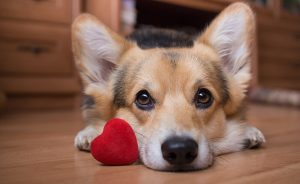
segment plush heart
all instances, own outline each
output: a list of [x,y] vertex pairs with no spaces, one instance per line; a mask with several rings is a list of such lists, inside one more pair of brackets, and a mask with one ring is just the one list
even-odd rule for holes
[[128,165],[134,163],[138,158],[138,146],[136,137],[133,130],[129,124],[125,121],[121,119],[116,118],[108,121],[105,126],[101,135],[100,135],[93,140],[91,144],[91,153],[95,159],[102,163],[106,165]]

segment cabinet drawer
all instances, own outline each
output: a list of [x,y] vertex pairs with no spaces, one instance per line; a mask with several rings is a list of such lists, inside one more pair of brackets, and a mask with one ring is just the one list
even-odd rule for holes
[[70,0],[13,0],[3,1],[4,0],[0,1],[0,17],[11,18],[28,19],[33,20],[52,21],[56,22],[67,23],[71,22],[72,16],[72,1]]
[[6,111],[15,110],[47,110],[51,109],[55,110],[68,109],[73,109],[77,105],[76,101],[78,97],[75,95],[38,95],[26,96],[20,95],[22,96],[14,95],[9,95],[7,98],[7,102],[4,108]]
[[0,23],[0,74],[2,75],[36,75],[34,74],[43,75],[69,75],[73,70],[71,59],[70,38],[70,31],[67,27],[42,24],[31,24],[15,21],[6,21],[2,20]]

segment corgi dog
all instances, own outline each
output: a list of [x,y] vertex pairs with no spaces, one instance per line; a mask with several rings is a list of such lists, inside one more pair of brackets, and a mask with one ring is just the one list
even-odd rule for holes
[[203,169],[212,165],[216,156],[258,146],[265,142],[264,136],[258,129],[247,123],[244,110],[245,105],[244,101],[251,77],[250,71],[255,35],[255,18],[251,9],[245,3],[234,3],[222,11],[202,33],[195,37],[169,30],[143,30],[126,39],[112,31],[90,14],[81,14],[74,22],[72,26],[72,44],[76,65],[82,79],[84,90],[83,115],[87,126],[75,136],[75,146],[81,150],[89,150],[91,142],[96,136],[100,134],[106,121],[112,118],[121,118],[130,123],[134,130],[138,140],[140,161],[147,167],[157,170],[170,171],[181,171]]

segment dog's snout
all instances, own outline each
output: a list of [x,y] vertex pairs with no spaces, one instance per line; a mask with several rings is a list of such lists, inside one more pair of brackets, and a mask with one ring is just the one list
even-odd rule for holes
[[174,165],[182,165],[191,163],[197,156],[198,154],[198,145],[193,139],[184,137],[173,137],[168,139],[163,143],[161,147],[163,158],[171,164]]

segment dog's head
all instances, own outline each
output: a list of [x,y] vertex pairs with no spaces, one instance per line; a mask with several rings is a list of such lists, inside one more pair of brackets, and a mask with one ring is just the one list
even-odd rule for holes
[[213,153],[211,141],[223,137],[226,118],[237,113],[243,99],[250,80],[250,61],[252,57],[252,40],[254,36],[255,23],[253,14],[247,5],[240,3],[235,3],[224,10],[199,37],[194,40],[193,46],[181,48],[163,48],[141,49],[134,42],[126,40],[110,30],[90,15],[82,15],[73,23],[73,50],[77,66],[84,83],[85,93],[95,100],[97,110],[102,119],[106,120],[115,117],[123,118],[133,126],[139,141],[140,157],[143,163],[148,167],[161,170],[178,170],[199,169],[207,167],[213,163]]

